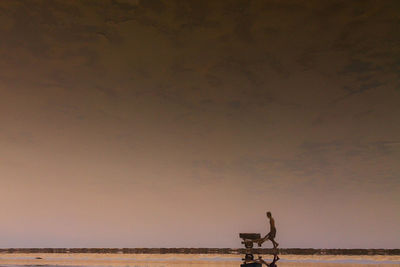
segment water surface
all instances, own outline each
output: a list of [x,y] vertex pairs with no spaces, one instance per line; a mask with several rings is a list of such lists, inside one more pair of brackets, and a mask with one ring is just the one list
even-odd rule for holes
[[[49,253],[51,254],[42,253],[40,254],[0,254],[0,266],[5,267],[23,267],[34,266],[63,267],[167,267],[181,267],[185,266],[202,267],[239,267],[241,263],[241,255],[195,254],[93,254],[71,254],[65,253],[61,254]],[[325,256],[303,255],[281,255],[281,260],[276,264],[280,267],[368,267],[376,266],[387,267],[391,267],[400,266],[400,256]],[[273,257],[270,255],[263,255],[264,260],[268,261]]]

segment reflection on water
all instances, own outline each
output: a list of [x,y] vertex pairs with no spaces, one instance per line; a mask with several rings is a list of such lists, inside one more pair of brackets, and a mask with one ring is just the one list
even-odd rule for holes
[[[239,267],[241,263],[241,255],[205,255],[169,254],[70,254],[0,254],[0,267],[46,266],[47,267],[102,267],[181,267],[185,266],[202,267]],[[373,267],[371,266],[390,267],[400,266],[400,256],[319,256],[305,255],[301,256],[291,255],[282,255],[280,260],[277,265],[281,267]],[[264,255],[263,257],[268,263],[272,255]]]

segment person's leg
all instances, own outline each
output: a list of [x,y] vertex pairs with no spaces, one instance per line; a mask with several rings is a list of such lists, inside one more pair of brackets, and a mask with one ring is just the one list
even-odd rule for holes
[[268,238],[272,241],[274,248],[277,248],[279,245],[280,244],[276,242],[273,237]]
[[274,256],[273,261],[267,266],[272,267],[276,267],[277,266],[276,263],[279,259],[280,258],[276,255],[278,254],[274,254]]
[[280,245],[274,240],[276,236],[276,230],[274,231],[272,231],[269,236],[269,238],[273,244],[274,249],[275,249]]

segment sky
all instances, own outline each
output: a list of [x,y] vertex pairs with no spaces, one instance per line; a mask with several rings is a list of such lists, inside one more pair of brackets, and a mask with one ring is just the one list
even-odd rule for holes
[[173,0],[26,1],[2,0],[0,4],[0,223],[0,247],[241,247],[238,232],[268,233],[269,227],[265,212],[271,211],[277,226],[277,240],[281,247],[348,248],[400,248],[400,4],[398,0],[366,1],[328,0],[177,1]]

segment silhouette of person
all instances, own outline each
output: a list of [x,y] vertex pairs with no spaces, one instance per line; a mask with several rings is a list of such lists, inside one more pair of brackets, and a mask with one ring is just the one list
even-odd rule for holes
[[268,211],[266,214],[270,222],[270,232],[263,238],[258,241],[258,245],[260,246],[267,240],[271,240],[273,244],[274,248],[277,248],[279,244],[274,240],[276,235],[276,230],[274,218],[272,216],[271,212]]

